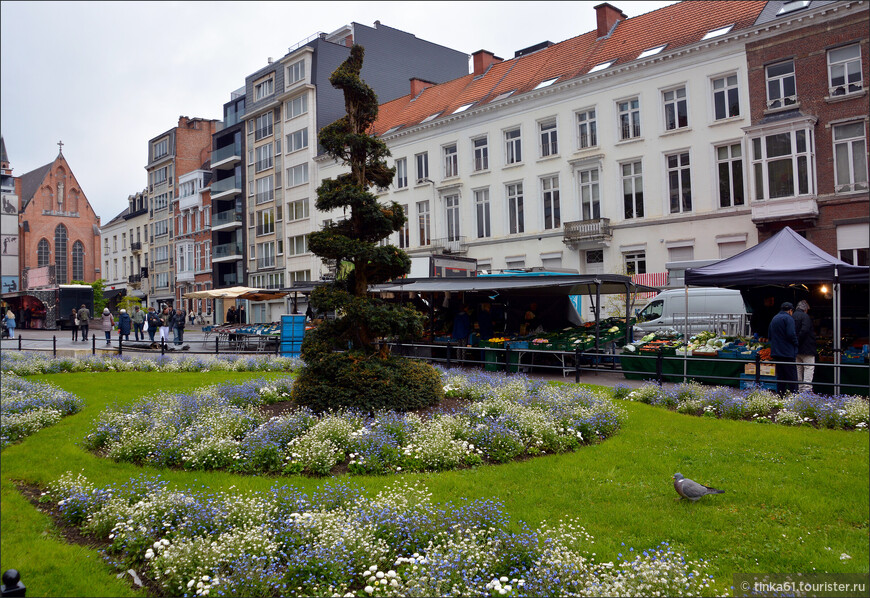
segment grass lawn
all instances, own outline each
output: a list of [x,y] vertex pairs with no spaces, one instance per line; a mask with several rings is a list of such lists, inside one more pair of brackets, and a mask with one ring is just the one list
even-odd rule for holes
[[[554,522],[563,517],[578,517],[596,542],[590,549],[598,560],[613,560],[620,553],[654,547],[664,541],[693,559],[708,559],[721,592],[729,590],[732,573],[801,573],[822,572],[867,573],[870,511],[868,434],[770,425],[686,416],[643,404],[624,402],[628,417],[622,430],[606,442],[571,453],[476,469],[408,476],[426,481],[435,501],[456,502],[464,498],[499,498],[514,522],[524,521],[534,528],[543,520]],[[0,539],[0,568],[18,568],[31,596],[112,596],[137,595],[102,562],[99,552],[59,540],[51,522],[18,494],[11,479],[45,485],[69,470],[82,472],[98,486],[145,474],[159,475],[184,487],[207,486],[216,489],[268,489],[277,478],[198,472],[165,471],[102,460],[82,450],[81,441],[95,419],[106,406],[133,400],[157,390],[180,391],[207,384],[281,375],[272,373],[133,373],[65,374],[35,377],[82,396],[88,405],[80,412],[2,452],[2,535]],[[699,482],[726,490],[724,495],[709,496],[696,503],[676,502],[670,476],[677,471]],[[311,492],[328,480],[291,477],[280,481]],[[387,477],[353,476],[349,482],[374,490],[385,486]]]

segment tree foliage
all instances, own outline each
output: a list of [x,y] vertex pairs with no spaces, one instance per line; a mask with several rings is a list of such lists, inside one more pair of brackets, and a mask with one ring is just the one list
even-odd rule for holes
[[[347,405],[387,407],[396,401],[392,393],[368,396],[377,388],[390,386],[402,394],[396,385],[397,373],[406,370],[399,359],[375,350],[374,341],[380,337],[416,338],[423,332],[422,316],[411,308],[387,303],[368,294],[369,285],[383,283],[409,273],[410,258],[397,246],[377,244],[400,229],[406,221],[402,208],[396,203],[382,204],[369,189],[389,187],[396,171],[385,163],[390,151],[383,142],[368,133],[378,114],[377,95],[360,78],[364,52],[361,46],[353,45],[349,57],[330,77],[331,84],[344,92],[346,116],[320,130],[319,142],[328,154],[350,168],[348,172],[324,181],[317,191],[316,209],[326,212],[342,209],[347,218],[329,224],[309,235],[309,249],[326,262],[347,266],[347,276],[337,276],[333,283],[316,288],[311,295],[311,304],[320,313],[336,313],[335,319],[328,319],[305,335],[301,354],[306,363],[295,384],[294,397],[299,403],[317,407]],[[419,403],[430,404],[441,398],[439,376],[415,376],[427,390],[413,389]],[[380,384],[370,383],[381,376]],[[340,355],[333,354],[335,350],[345,351]],[[403,404],[394,408],[409,408]]]

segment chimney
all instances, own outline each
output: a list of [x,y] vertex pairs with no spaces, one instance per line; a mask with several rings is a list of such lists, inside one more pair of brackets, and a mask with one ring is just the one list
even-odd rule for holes
[[603,3],[594,7],[597,14],[597,37],[600,38],[607,36],[615,24],[619,21],[628,17],[619,9],[607,3]]
[[436,84],[413,76],[410,80],[410,92],[412,97],[415,97],[421,93],[425,89]]
[[495,56],[493,53],[482,49],[472,54],[473,60],[473,75],[477,76],[481,75],[492,65],[503,61],[503,59]]

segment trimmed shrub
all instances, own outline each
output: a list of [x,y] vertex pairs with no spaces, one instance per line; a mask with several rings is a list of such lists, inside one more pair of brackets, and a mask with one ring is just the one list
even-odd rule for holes
[[306,406],[317,412],[333,409],[353,408],[372,412],[380,410],[406,411],[423,408],[437,404],[443,396],[442,375],[429,364],[392,356],[365,355],[359,352],[345,352],[325,355],[304,367],[294,383],[292,398],[298,405]]

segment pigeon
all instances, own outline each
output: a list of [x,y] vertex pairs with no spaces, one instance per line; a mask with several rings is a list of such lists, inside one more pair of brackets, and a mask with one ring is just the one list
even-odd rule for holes
[[681,498],[685,498],[695,502],[707,494],[722,494],[725,490],[721,490],[699,484],[692,480],[684,477],[680,472],[673,475],[674,483],[674,488]]

